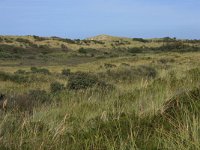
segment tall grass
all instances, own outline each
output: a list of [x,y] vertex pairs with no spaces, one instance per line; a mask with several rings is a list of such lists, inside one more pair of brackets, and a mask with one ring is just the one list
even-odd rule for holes
[[[64,84],[63,86],[67,87],[67,77],[53,73],[44,75],[34,74],[37,77],[42,80],[35,80],[29,84],[25,83],[17,83],[10,81],[1,81],[0,90],[14,99],[17,94],[27,94],[28,91],[35,89],[46,90],[49,99],[48,103],[36,105],[31,112],[11,108],[6,112],[1,111],[0,120],[0,149],[71,149],[92,149],[96,150],[105,149],[118,149],[122,150],[133,149],[199,149],[200,137],[199,123],[200,119],[200,113],[198,112],[200,105],[200,95],[198,92],[194,94],[195,88],[199,88],[198,86],[200,79],[197,77],[199,73],[198,69],[194,70],[189,64],[185,63],[185,70],[176,62],[169,62],[172,67],[162,67],[166,64],[151,63],[152,67],[157,71],[157,75],[152,78],[147,78],[141,75],[141,70],[138,78],[135,77],[137,73],[132,76],[137,70],[128,72],[129,78],[129,82],[121,80],[120,76],[127,76],[114,69],[113,74],[107,78],[106,76],[99,77],[114,85],[116,88],[109,90],[102,90],[97,86],[93,86],[86,89],[76,90],[63,88],[57,92],[50,92],[50,86],[53,81],[58,81]],[[150,60],[142,60],[136,65],[140,66]],[[120,78],[120,83],[113,78],[114,74]],[[101,70],[106,74],[106,67]],[[27,76],[32,76],[32,73]]]

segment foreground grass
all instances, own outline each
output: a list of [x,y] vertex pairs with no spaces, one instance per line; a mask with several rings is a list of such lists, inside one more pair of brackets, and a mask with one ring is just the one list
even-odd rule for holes
[[[0,91],[7,94],[11,97],[16,95],[25,93],[33,89],[37,89],[46,90],[50,95],[48,103],[37,105],[31,112],[14,109],[10,109],[6,112],[1,111],[0,122],[0,149],[77,149],[155,149],[199,149],[200,137],[199,124],[200,116],[199,111],[200,101],[199,83],[200,79],[199,64],[198,59],[199,53],[186,53],[184,54],[174,53],[139,55],[136,57],[125,57],[104,59],[93,62],[69,67],[74,72],[81,71],[88,72],[99,75],[101,79],[115,86],[115,90],[107,90],[94,87],[77,91],[65,89],[56,93],[51,93],[49,84],[53,81],[58,81],[66,85],[68,78],[60,75],[61,70],[66,66],[46,66],[53,73],[48,75],[38,74],[33,74],[35,81],[30,83],[15,83],[11,81],[0,81]],[[126,71],[133,67],[137,67],[142,65],[150,65],[157,70],[157,76],[154,78],[137,77],[135,80],[132,73],[129,80],[123,79],[131,74]],[[14,68],[5,65],[0,67],[12,73],[20,69],[29,71],[31,67],[23,66]],[[115,67],[105,68],[104,63],[117,65]],[[112,76],[107,75],[108,69]],[[197,92],[193,92],[197,87]],[[114,74],[121,72],[121,74]]]

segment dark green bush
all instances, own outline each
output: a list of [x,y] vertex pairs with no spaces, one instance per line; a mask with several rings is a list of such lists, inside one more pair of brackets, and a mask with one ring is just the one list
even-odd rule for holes
[[133,38],[133,41],[136,41],[145,43],[149,42],[149,41],[142,38]]
[[54,93],[59,92],[63,90],[64,90],[64,85],[58,82],[53,82],[52,84],[51,82],[50,89],[51,87],[51,92]]
[[97,79],[98,81],[97,77],[92,75],[88,73],[81,72],[77,72],[77,73],[72,74],[69,78],[67,87],[70,89],[76,90],[90,88],[88,87],[93,87],[96,83],[97,85]]
[[133,47],[135,48],[129,48],[128,51],[130,53],[142,53],[143,52],[143,48]]
[[71,74],[71,70],[69,69],[63,69],[62,71],[62,75],[69,76]]
[[97,76],[87,73],[81,72],[77,72],[75,73],[70,75],[68,82],[68,83],[67,87],[72,90],[77,90],[90,88],[96,86],[100,88],[100,89],[113,88],[113,86],[109,84],[104,81],[98,79]]

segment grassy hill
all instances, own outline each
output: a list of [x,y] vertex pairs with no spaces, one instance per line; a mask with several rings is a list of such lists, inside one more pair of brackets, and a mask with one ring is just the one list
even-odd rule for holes
[[[173,38],[148,39],[115,37],[106,35],[101,35],[83,40],[74,40],[55,37],[21,36],[0,36],[0,149],[91,149],[95,150],[106,149],[199,149],[200,145],[199,123],[200,117],[199,109],[200,107],[200,64],[199,60],[200,56],[200,40],[181,40]],[[6,107],[1,106],[6,98],[8,102]],[[1,98],[4,94],[5,99]]]

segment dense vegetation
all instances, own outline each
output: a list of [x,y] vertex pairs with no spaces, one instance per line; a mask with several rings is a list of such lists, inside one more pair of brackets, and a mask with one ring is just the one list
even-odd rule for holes
[[1,105],[4,99],[0,96],[0,149],[84,149],[171,149],[199,149],[200,145],[200,132],[199,127],[200,115],[199,111],[200,107],[200,85],[199,40],[179,40],[175,38],[149,39],[133,38],[135,39],[119,38],[115,38],[107,40],[90,39],[84,40],[76,40],[64,39],[57,37],[48,38],[35,36],[19,37],[10,37],[2,36],[0,39],[0,95],[5,95],[8,102],[5,110]]

